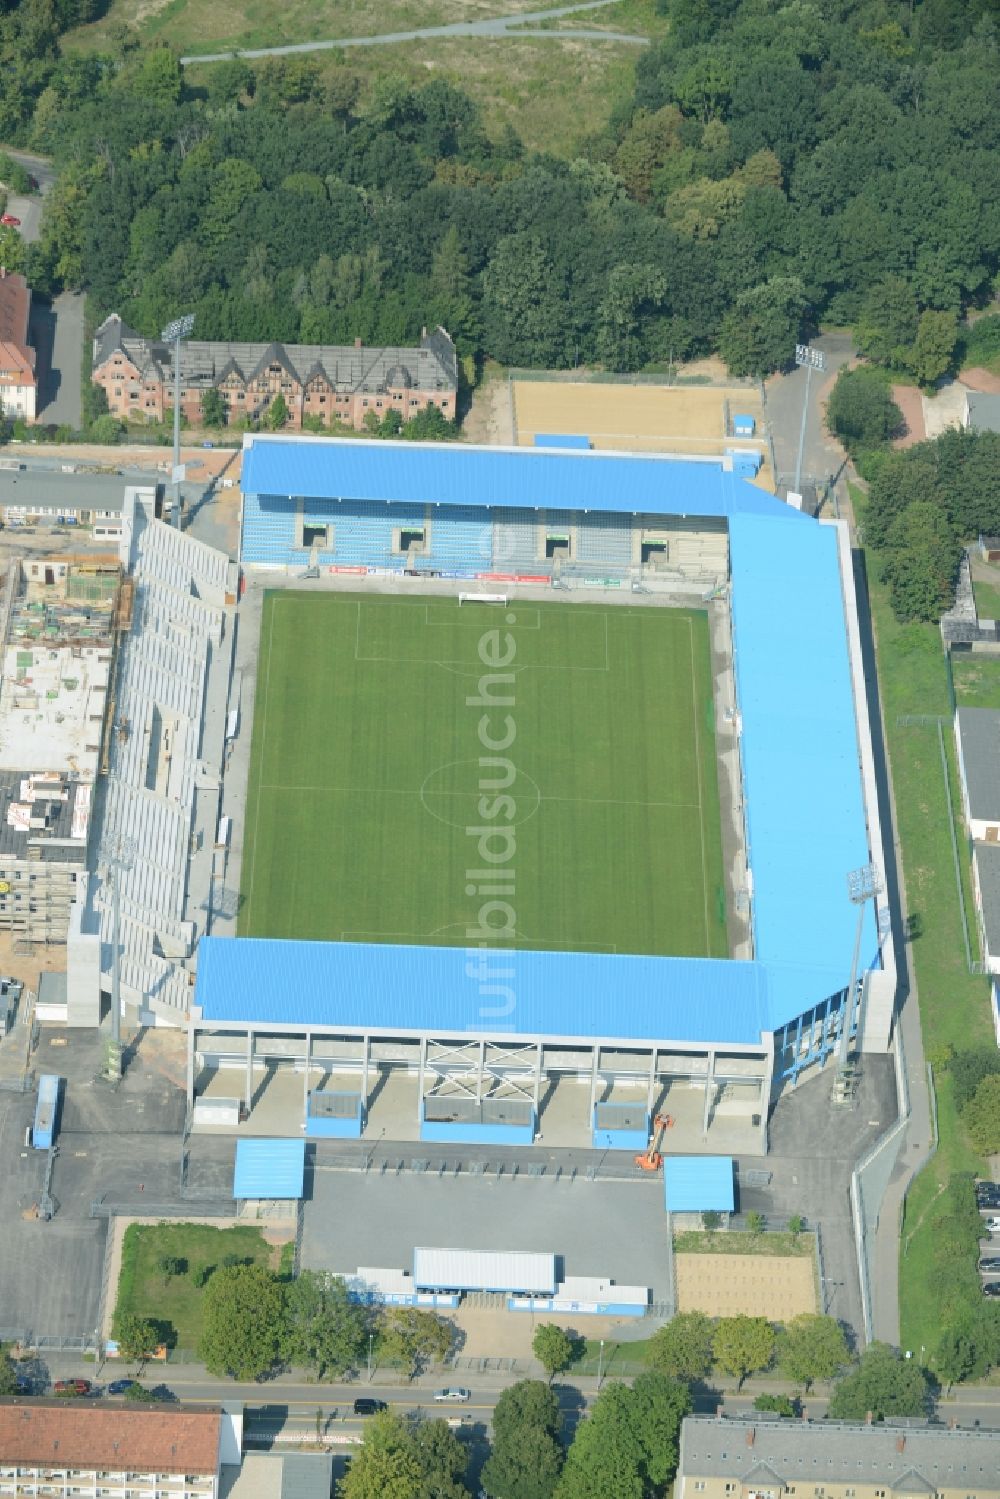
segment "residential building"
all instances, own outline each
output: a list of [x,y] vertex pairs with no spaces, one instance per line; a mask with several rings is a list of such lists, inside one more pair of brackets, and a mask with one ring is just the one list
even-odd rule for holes
[[978,431],[1000,432],[1000,394],[969,391],[966,396],[964,427]]
[[676,1499],[859,1499],[1000,1499],[1000,1431],[933,1426],[921,1422],[856,1424],[844,1422],[755,1418],[687,1417],[682,1424],[679,1462],[675,1488]]
[[956,711],[955,728],[963,808],[969,835],[975,841],[1000,843],[1000,712],[992,709],[961,707]]
[[37,396],[36,350],[28,342],[31,293],[23,276],[0,267],[0,405],[5,416],[32,422],[36,420]]
[[224,1465],[238,1467],[241,1459],[242,1418],[239,1410],[231,1414],[219,1407],[172,1405],[99,1405],[63,1400],[1,1399],[0,1404],[0,1495],[88,1496],[92,1499],[120,1499],[141,1494],[144,1499],[217,1499]]
[[1000,844],[994,843],[978,842],[973,845],[973,882],[983,956],[987,971],[992,974],[1000,975]]
[[77,881],[85,869],[94,790],[106,744],[106,713],[111,690],[121,570],[116,557],[51,556],[11,559],[2,600],[3,636],[0,642],[0,927],[31,941],[58,942],[66,939]]
[[60,527],[89,527],[95,539],[105,541],[112,548],[116,548],[121,536],[123,506],[126,482],[122,475],[48,470],[22,467],[14,470],[0,469],[0,518],[5,526],[12,528],[50,525]]
[[[419,348],[364,347],[358,338],[351,347],[265,343],[183,341],[180,353],[181,408],[186,419],[195,426],[203,423],[202,401],[207,391],[217,389],[229,422],[263,417],[279,394],[288,408],[288,428],[299,431],[305,417],[320,418],[326,427],[334,420],[361,431],[369,413],[380,419],[394,409],[404,421],[433,403],[450,419],[455,418],[458,375],[456,348],[446,331],[440,327],[428,334],[424,329]],[[93,382],[105,390],[111,414],[123,419],[161,422],[173,406],[173,346],[137,334],[114,313],[98,328],[93,345]]]

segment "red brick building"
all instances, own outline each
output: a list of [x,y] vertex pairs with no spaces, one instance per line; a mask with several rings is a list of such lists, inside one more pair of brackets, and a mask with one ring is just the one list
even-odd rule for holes
[[37,412],[37,382],[35,349],[28,342],[31,293],[23,276],[0,267],[0,404],[6,416],[34,422]]
[[[193,425],[202,423],[202,400],[208,389],[218,390],[229,421],[262,417],[280,393],[289,409],[288,428],[301,429],[304,416],[318,417],[328,426],[333,419],[360,430],[369,411],[381,419],[388,410],[397,410],[404,421],[433,402],[450,420],[455,418],[458,375],[456,351],[450,336],[440,327],[428,335],[425,329],[418,348],[367,348],[358,339],[353,347],[184,341],[180,346],[181,410]],[[98,328],[93,345],[93,381],[106,391],[110,413],[123,419],[161,421],[173,407],[172,347],[134,332],[114,313]]]

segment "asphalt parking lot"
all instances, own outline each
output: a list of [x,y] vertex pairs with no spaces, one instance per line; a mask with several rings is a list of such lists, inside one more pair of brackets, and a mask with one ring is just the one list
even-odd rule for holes
[[23,1144],[34,1115],[36,1092],[0,1091],[0,1320],[6,1333],[26,1332],[49,1338],[90,1337],[98,1324],[110,1208],[136,1214],[184,1208],[195,1216],[211,1193],[231,1189],[233,1141],[211,1141],[198,1170],[182,1195],[180,1177],[185,1102],[182,1090],[163,1068],[152,1042],[140,1044],[119,1087],[113,1088],[100,1078],[105,1042],[98,1031],[69,1032],[45,1027],[31,1060],[34,1074],[54,1073],[65,1079],[50,1191],[55,1211],[50,1221],[39,1221],[32,1209],[41,1199],[47,1155]]

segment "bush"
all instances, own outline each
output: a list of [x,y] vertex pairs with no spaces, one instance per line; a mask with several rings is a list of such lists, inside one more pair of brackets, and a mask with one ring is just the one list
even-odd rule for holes
[[765,1393],[756,1397],[754,1401],[754,1409],[763,1412],[772,1412],[784,1417],[795,1417],[798,1413],[797,1403],[786,1395],[770,1394]]

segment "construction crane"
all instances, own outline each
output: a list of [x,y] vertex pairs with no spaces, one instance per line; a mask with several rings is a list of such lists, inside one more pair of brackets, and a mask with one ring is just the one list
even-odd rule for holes
[[674,1122],[672,1116],[665,1114],[657,1114],[654,1120],[654,1130],[645,1153],[634,1157],[634,1163],[645,1171],[658,1171],[662,1165],[663,1157],[661,1148],[666,1131],[673,1126]]

